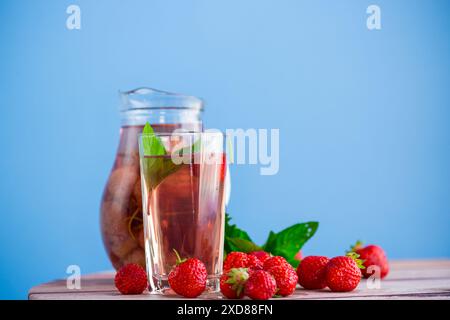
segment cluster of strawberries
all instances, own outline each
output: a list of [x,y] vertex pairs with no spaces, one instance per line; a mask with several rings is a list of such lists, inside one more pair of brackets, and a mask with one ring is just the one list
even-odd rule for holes
[[327,287],[332,291],[337,292],[345,292],[354,290],[360,282],[362,276],[367,278],[373,275],[383,278],[389,273],[389,266],[387,258],[382,248],[375,245],[371,245],[364,247],[358,242],[346,256],[340,256],[329,259],[323,256],[309,256],[304,258],[299,265],[297,269],[297,273],[299,278],[299,283],[303,288],[312,290],[323,289]]
[[363,268],[357,254],[353,254],[346,256],[340,256],[329,259],[323,256],[309,256],[304,258],[298,267],[297,272],[299,276],[299,283],[303,288],[312,290],[321,289],[327,287],[332,291],[339,292],[352,291],[357,287],[361,279],[361,273],[360,269]]
[[263,251],[257,251],[249,254],[241,252],[232,252],[228,254],[224,262],[223,268],[224,272],[220,280],[220,288],[223,295],[231,299],[237,299],[241,298],[245,295],[253,299],[266,300],[276,295],[283,296],[290,296],[295,290],[298,279],[295,269],[281,256],[273,256]]
[[[316,290],[328,287],[331,291],[338,292],[352,291],[359,285],[362,276],[367,278],[374,274],[383,279],[389,272],[388,261],[382,247],[371,245],[364,247],[358,242],[346,256],[340,256],[330,259],[323,256],[308,256],[302,259],[296,270],[282,256],[273,256],[263,251],[256,251],[248,254],[241,252],[232,252],[227,255],[223,265],[224,272],[220,279],[220,290],[225,297],[232,299],[239,299],[247,296],[252,299],[265,300],[273,297],[288,296],[294,292],[298,282],[304,289]],[[177,252],[177,264],[170,273],[168,279],[171,289],[180,295],[190,298],[196,297],[203,293],[206,288],[207,278],[207,271],[203,262],[195,258],[181,259]],[[141,266],[134,264],[128,264],[118,271],[115,278],[116,287],[123,294],[140,294],[148,287],[146,272]]]
[[258,251],[248,254],[241,252],[232,252],[228,254],[224,262],[223,268],[224,272],[220,280],[220,287],[222,294],[228,298],[235,299],[241,298],[245,295],[253,299],[266,300],[276,295],[283,296],[289,296],[294,292],[298,279],[295,269],[281,256],[273,256],[263,251]]
[[384,278],[389,272],[388,261],[384,252],[379,246],[371,245],[364,247],[359,243],[345,256],[340,256],[330,259],[323,256],[309,256],[302,259],[296,271],[283,257],[273,256],[263,251],[258,251],[247,254],[240,252],[233,252],[228,255],[224,263],[224,274],[221,278],[221,291],[224,296],[235,299],[241,298],[245,295],[253,299],[268,299],[275,296],[289,296],[294,292],[297,282],[305,289],[314,290],[323,289],[327,287],[334,292],[344,292],[354,290],[360,282],[362,276],[367,278],[377,271],[371,269],[378,268],[378,274],[374,275]]

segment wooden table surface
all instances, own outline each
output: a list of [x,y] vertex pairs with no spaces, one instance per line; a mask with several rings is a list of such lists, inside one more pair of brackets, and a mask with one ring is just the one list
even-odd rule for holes
[[[450,260],[431,260],[409,261],[391,261],[391,270],[389,275],[382,281],[380,289],[369,289],[366,280],[362,280],[358,288],[352,292],[344,293],[333,293],[327,289],[311,291],[298,287],[294,295],[283,299],[410,299],[450,299]],[[30,288],[28,298],[32,300],[70,300],[74,299],[93,300],[124,299],[183,299],[177,296],[164,296],[145,293],[141,295],[122,295],[114,288],[114,272],[104,272],[83,276],[81,280],[81,289],[67,289],[65,280],[58,280]],[[222,299],[220,294],[210,294],[201,296],[202,299]]]

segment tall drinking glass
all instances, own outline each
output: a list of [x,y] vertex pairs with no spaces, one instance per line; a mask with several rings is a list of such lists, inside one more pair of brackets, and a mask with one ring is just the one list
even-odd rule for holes
[[171,293],[167,277],[176,263],[176,251],[184,258],[194,257],[199,259],[205,264],[208,274],[207,291],[214,292],[219,290],[219,278],[222,271],[225,209],[225,195],[226,159],[223,133],[217,132],[171,133],[140,134],[139,142],[143,211],[143,220],[147,271],[151,293]]

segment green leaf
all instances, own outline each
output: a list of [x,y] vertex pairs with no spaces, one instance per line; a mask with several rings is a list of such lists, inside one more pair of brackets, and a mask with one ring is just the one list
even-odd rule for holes
[[229,239],[241,239],[246,240],[252,242],[252,241],[248,233],[240,229],[235,225],[234,224],[230,224],[231,217],[227,214],[226,213],[225,222],[225,239],[224,244],[225,254],[226,254],[233,251],[240,251],[238,247],[235,245],[235,241],[229,241]]
[[282,256],[295,267],[298,265],[299,261],[293,258],[303,246],[315,233],[318,227],[319,222],[307,222],[305,223],[299,223],[285,229],[277,233],[271,231],[267,240],[263,248],[266,251],[274,255],[278,255]]
[[240,229],[234,224],[230,224],[231,219],[230,215],[226,213],[225,222],[225,233],[226,237],[235,238],[240,238],[245,239],[251,241],[251,239],[248,234],[248,233]]
[[144,177],[147,185],[150,189],[156,188],[166,177],[180,169],[182,165],[178,165],[173,162],[170,156],[155,156],[153,157],[149,157],[141,158],[141,162],[143,170]]
[[156,136],[153,129],[147,121],[142,133],[142,144],[144,153],[144,157],[141,158],[141,164],[146,184],[150,189],[154,189],[169,175],[178,170],[181,166],[174,163],[169,155],[166,155],[166,150],[160,138]]
[[156,136],[153,129],[149,123],[147,122],[144,127],[143,129],[142,136],[142,142],[144,154],[146,156],[152,156],[165,155],[166,151],[164,146],[161,140],[158,136]]
[[227,237],[227,241],[233,249],[232,251],[238,251],[248,253],[255,251],[258,251],[263,249],[254,243],[252,241],[240,238],[231,238]]
[[225,237],[224,246],[225,254],[234,251],[250,252],[253,251],[264,250],[274,255],[279,255],[284,257],[291,264],[295,267],[298,267],[299,261],[293,258],[303,246],[315,233],[318,227],[319,223],[315,222],[298,223],[277,233],[270,231],[268,238],[264,246],[260,247],[253,242],[247,232],[240,229],[235,225],[230,223],[231,217],[226,213],[225,224]]
[[263,248],[271,248],[275,245],[274,242],[276,241],[277,235],[272,231],[270,231],[269,234],[268,239],[267,239],[265,244],[264,244]]

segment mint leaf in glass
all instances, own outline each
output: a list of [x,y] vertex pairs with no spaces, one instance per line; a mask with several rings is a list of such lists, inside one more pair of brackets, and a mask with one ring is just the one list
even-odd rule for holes
[[174,163],[168,154],[160,138],[155,134],[153,129],[147,121],[142,133],[142,146],[144,155],[141,159],[142,170],[147,186],[151,189],[155,188],[168,176],[178,170],[181,166]]
[[165,155],[166,151],[164,146],[161,140],[158,136],[155,135],[154,130],[148,122],[144,126],[142,134],[142,142],[144,154],[146,156],[150,156]]

